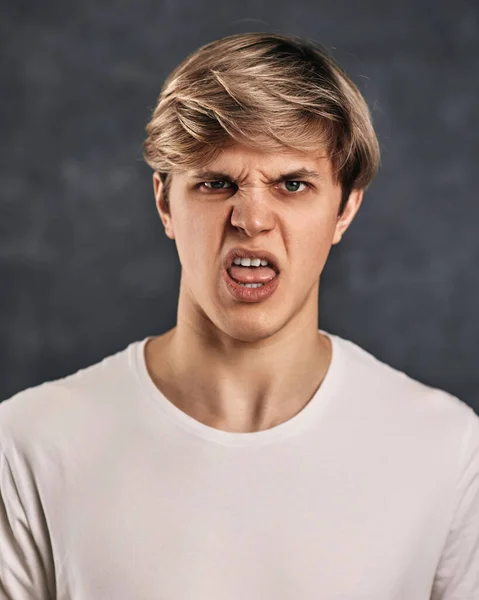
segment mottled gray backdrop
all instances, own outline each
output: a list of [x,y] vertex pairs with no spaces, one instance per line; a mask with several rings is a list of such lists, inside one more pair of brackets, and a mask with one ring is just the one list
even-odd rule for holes
[[371,107],[382,150],[382,169],[341,245],[333,248],[322,278],[320,301],[320,327],[354,341],[393,366],[430,385],[446,389],[479,410],[479,234],[478,162],[479,154],[479,4],[475,1],[429,1],[245,0],[237,4],[214,0],[182,0],[48,1],[2,0],[0,11],[0,330],[1,400],[22,389],[69,374],[125,347],[131,341],[168,330],[175,324],[180,270],[174,243],[165,237],[153,200],[150,171],[140,158],[144,127],[166,74],[187,54],[204,43],[232,33],[263,30],[297,34],[314,38],[328,47],[361,88]]

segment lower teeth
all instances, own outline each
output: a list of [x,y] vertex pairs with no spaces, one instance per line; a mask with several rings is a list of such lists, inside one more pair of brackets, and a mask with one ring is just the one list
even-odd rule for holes
[[263,283],[252,284],[248,284],[240,283],[241,286],[251,288],[256,288],[260,287],[264,285]]

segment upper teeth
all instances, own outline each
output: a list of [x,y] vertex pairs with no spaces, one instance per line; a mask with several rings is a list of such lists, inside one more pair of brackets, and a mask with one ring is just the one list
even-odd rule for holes
[[239,265],[247,267],[253,266],[256,267],[261,266],[266,266],[269,264],[268,261],[259,259],[260,258],[241,258],[237,257],[239,258],[235,258],[233,262],[235,265]]

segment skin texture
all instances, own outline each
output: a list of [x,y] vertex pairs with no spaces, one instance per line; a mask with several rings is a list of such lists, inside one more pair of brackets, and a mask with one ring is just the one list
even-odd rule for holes
[[[202,169],[227,175],[235,184],[214,184],[218,189],[205,186],[193,170],[174,172],[171,181],[168,206],[165,202],[163,185],[157,172],[153,177],[156,205],[167,236],[175,241],[182,269],[176,328],[148,342],[145,353],[147,367],[154,382],[168,399],[189,415],[207,425],[228,431],[248,432],[266,429],[291,418],[305,406],[322,382],[330,364],[331,350],[328,338],[318,333],[318,294],[321,274],[332,245],[338,243],[359,209],[363,195],[362,190],[352,190],[344,213],[338,217],[341,194],[340,185],[334,182],[330,161],[321,153],[314,155],[284,149],[271,153],[239,144],[223,150],[217,158]],[[230,295],[222,279],[223,264],[228,250],[237,246],[272,252],[278,259],[281,281],[273,296],[260,303],[241,303]],[[300,177],[308,185],[271,181],[300,169],[315,171],[319,177]]]

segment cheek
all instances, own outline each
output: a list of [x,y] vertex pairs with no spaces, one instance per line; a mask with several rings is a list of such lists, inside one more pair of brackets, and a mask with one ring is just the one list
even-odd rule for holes
[[[182,206],[175,216],[175,228],[177,247],[182,260],[182,264],[195,265],[193,269],[197,272],[207,270],[207,264],[214,264],[218,250],[218,245],[221,244],[221,236],[224,226],[224,220],[215,212],[206,210],[202,207],[191,206],[187,208]],[[202,256],[202,260],[198,259]]]
[[307,279],[316,278],[321,272],[332,245],[335,229],[335,220],[328,218],[319,218],[315,219],[311,219],[306,223],[304,223],[293,240],[295,248],[293,263],[299,266],[298,272]]
[[213,210],[212,207],[203,207],[201,206],[190,211],[185,217],[187,221],[187,227],[189,235],[194,238],[201,249],[210,248],[210,253],[214,248],[215,240],[221,237],[225,224],[225,217],[221,211]]

